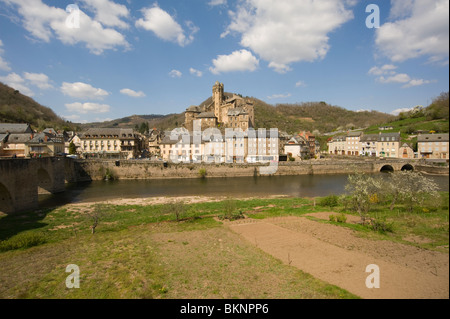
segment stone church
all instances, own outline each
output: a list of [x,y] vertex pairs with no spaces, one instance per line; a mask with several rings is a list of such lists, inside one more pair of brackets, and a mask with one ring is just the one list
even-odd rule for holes
[[224,87],[223,83],[216,82],[213,88],[212,102],[202,107],[198,106],[192,106],[187,109],[185,113],[185,126],[189,131],[193,131],[193,120],[200,120],[202,130],[213,127],[221,129],[224,128],[231,128],[235,129],[240,128],[244,131],[255,126],[254,109],[253,101],[249,99],[240,97],[234,93],[231,97],[227,97],[224,92]]

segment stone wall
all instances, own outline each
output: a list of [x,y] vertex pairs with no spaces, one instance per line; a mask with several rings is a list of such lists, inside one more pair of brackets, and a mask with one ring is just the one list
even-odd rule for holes
[[[154,163],[143,161],[120,161],[120,166],[116,166],[116,161],[100,160],[93,160],[85,161],[77,160],[66,165],[70,178],[65,178],[71,181],[102,180],[108,173],[117,179],[148,179],[171,178],[201,178],[201,170],[206,171],[206,177],[231,177],[260,176],[260,172],[261,164],[194,164]],[[278,168],[275,175],[300,175],[323,174],[346,174],[356,172],[361,172],[372,173],[376,171],[373,162],[356,162],[352,161],[348,162],[339,162],[311,161],[313,162],[291,163],[279,163]]]

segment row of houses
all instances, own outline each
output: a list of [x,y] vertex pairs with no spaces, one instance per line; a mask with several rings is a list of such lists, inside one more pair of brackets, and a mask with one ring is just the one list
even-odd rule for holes
[[0,157],[17,158],[44,157],[62,156],[70,153],[70,146],[73,142],[75,149],[75,153],[84,158],[95,157],[122,159],[136,158],[145,148],[143,136],[131,129],[90,129],[82,133],[59,131],[49,128],[41,132],[35,132],[29,124],[18,124],[0,123]]
[[68,136],[57,132],[53,129],[49,128],[41,132],[34,132],[29,124],[18,124],[0,123],[0,157],[42,157],[55,156],[64,153],[65,149],[65,141]]
[[449,159],[449,134],[421,134],[417,136],[418,145],[418,149],[416,153],[408,143],[402,143],[400,133],[389,133],[365,134],[362,132],[350,132],[345,135],[336,136],[329,140],[328,145],[328,150],[329,154],[337,155],[356,156],[367,156],[387,158],[406,158],[411,159],[415,158],[438,159]]
[[206,133],[195,135],[187,134],[181,130],[178,134],[167,134],[160,142],[160,150],[161,158],[166,161],[177,162],[198,162],[221,163],[249,163],[279,161],[279,136],[268,131],[255,131],[247,130],[237,134],[223,135],[218,132],[210,134]]

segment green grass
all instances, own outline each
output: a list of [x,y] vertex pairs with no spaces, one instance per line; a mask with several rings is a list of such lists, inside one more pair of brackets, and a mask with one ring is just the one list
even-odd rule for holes
[[[167,205],[140,206],[134,205],[111,206],[107,205],[66,206],[61,208],[32,212],[25,214],[0,217],[0,298],[355,298],[351,294],[337,287],[329,285],[279,261],[248,243],[244,242],[225,228],[214,217],[224,214],[230,206],[250,218],[259,219],[284,216],[301,216],[316,212],[331,212],[358,215],[343,207],[341,201],[333,208],[320,206],[321,199],[280,198],[272,199],[233,200],[233,205],[228,201],[187,204],[177,223],[176,215],[167,210]],[[378,240],[387,240],[439,251],[448,252],[449,237],[448,208],[449,192],[443,192],[439,201],[429,201],[411,213],[400,203],[391,212],[386,203],[374,204],[369,215],[378,220],[385,220],[393,225],[393,232],[376,232],[361,224],[341,223],[308,216],[311,220],[322,223],[329,223],[354,230],[358,236]],[[82,289],[69,290],[65,286],[65,266],[76,263],[80,268]],[[95,234],[91,233],[92,215],[100,217]],[[410,241],[411,237],[424,239],[418,242]]]
[[[369,134],[388,133],[400,132],[401,136],[402,142],[414,143],[418,140],[416,138],[410,139],[409,135],[413,135],[412,131],[416,131],[421,130],[427,132],[434,131],[440,133],[449,133],[449,122],[443,119],[435,120],[428,120],[424,115],[423,117],[413,118],[408,118],[401,120],[395,121],[382,125],[373,125],[368,128],[364,131],[365,134]],[[382,126],[392,126],[393,130],[381,131],[378,128]]]

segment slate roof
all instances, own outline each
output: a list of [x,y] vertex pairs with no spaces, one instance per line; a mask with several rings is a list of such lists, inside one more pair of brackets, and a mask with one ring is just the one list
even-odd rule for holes
[[448,133],[446,134],[424,134],[418,135],[418,142],[449,142],[449,135]]
[[13,133],[33,133],[33,131],[30,126],[29,124],[24,124],[4,123],[0,123],[0,133],[3,134],[8,133],[6,132]]

